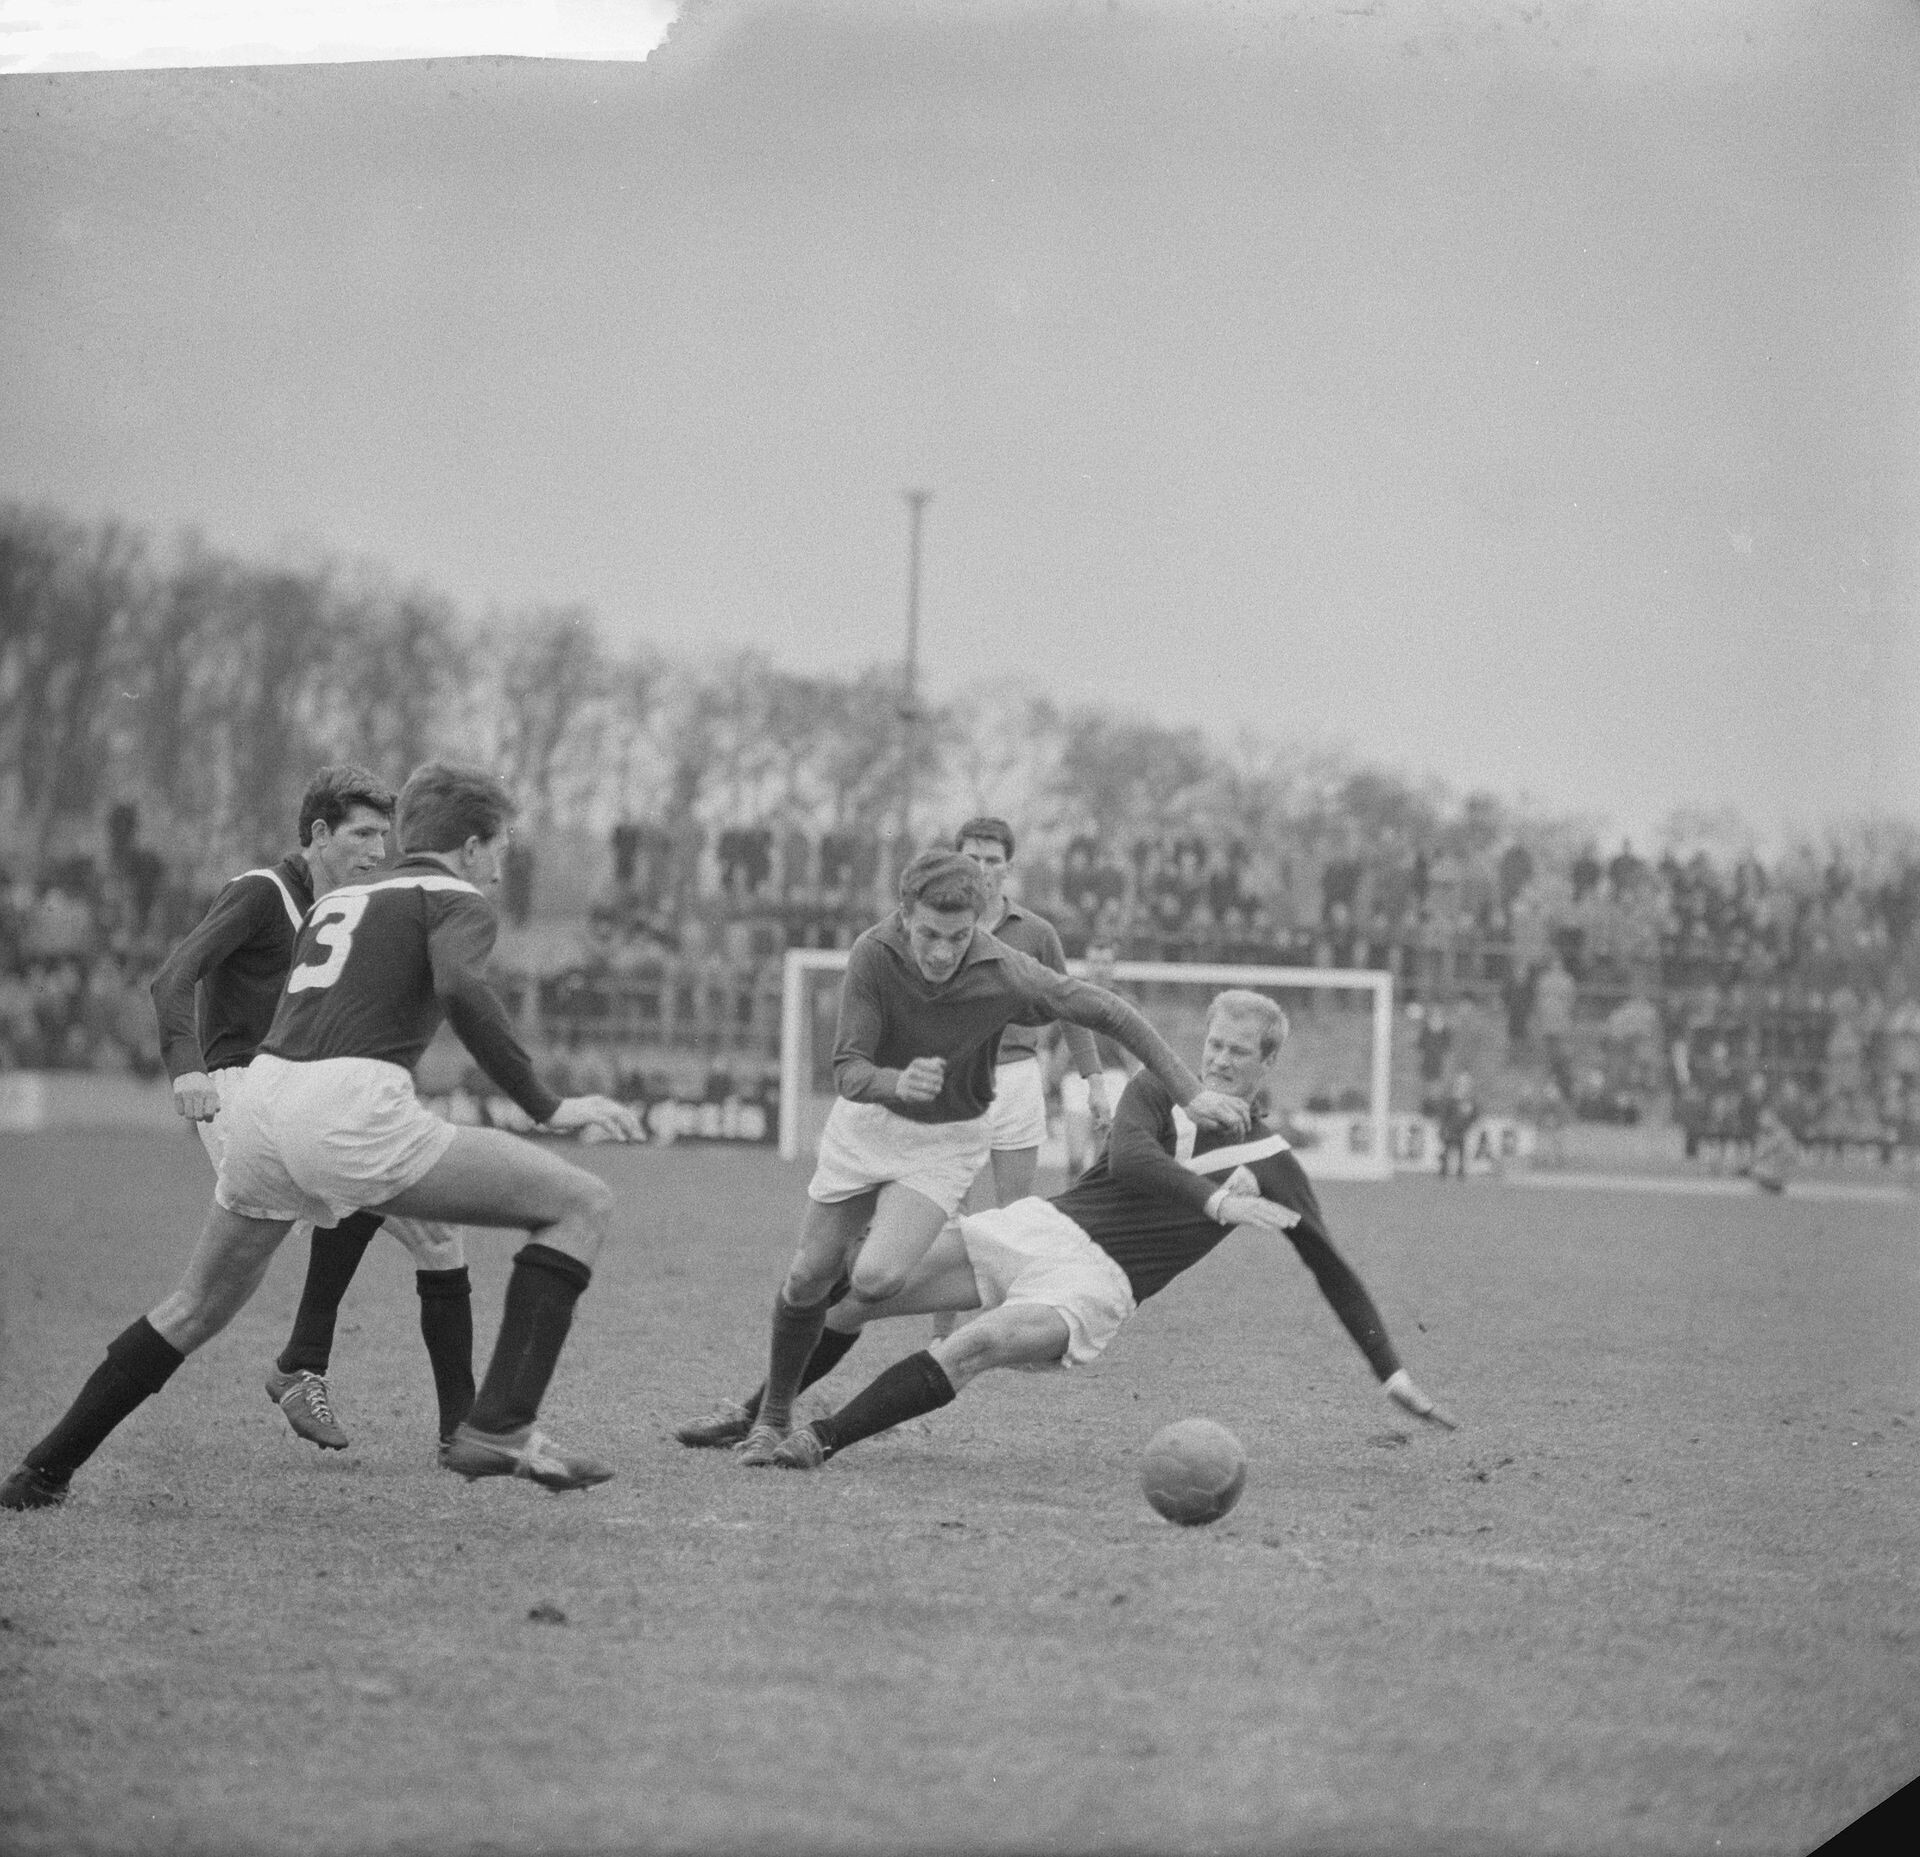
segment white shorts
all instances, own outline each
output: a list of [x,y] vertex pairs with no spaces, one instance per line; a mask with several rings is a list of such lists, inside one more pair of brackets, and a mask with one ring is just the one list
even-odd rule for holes
[[216,1187],[217,1203],[246,1217],[279,1220],[307,1220],[329,1227],[354,1211],[380,1205],[417,1183],[443,1156],[455,1137],[454,1128],[419,1105],[410,1072],[380,1060],[344,1056],[297,1063],[262,1053],[255,1057],[222,1113],[228,1124]]
[[1048,1135],[1041,1064],[1033,1056],[1023,1056],[995,1066],[995,1096],[987,1115],[991,1150],[997,1151],[1020,1150],[1040,1147]]
[[820,1140],[816,1170],[808,1188],[809,1198],[826,1204],[847,1200],[886,1184],[897,1183],[925,1196],[951,1217],[989,1156],[988,1116],[958,1122],[922,1123],[895,1114],[878,1104],[856,1103],[839,1097],[830,1110]]
[[[1068,1114],[1085,1115],[1090,1113],[1088,1080],[1076,1072],[1069,1072],[1060,1079],[1060,1094],[1063,1111]],[[1116,1069],[1103,1072],[1109,1111],[1115,1109],[1130,1079],[1129,1072]]]
[[1137,1306],[1127,1276],[1116,1261],[1052,1203],[1037,1196],[959,1219],[957,1227],[974,1274],[983,1310],[1021,1302],[1057,1309],[1068,1325],[1070,1342],[1060,1365],[1086,1365],[1097,1359]]
[[[433,1271],[460,1268],[466,1263],[462,1227],[436,1222],[395,1218],[386,1220],[382,1228],[411,1253],[417,1270]],[[227,1147],[228,1112],[235,1092],[248,1073],[247,1065],[221,1068],[210,1074],[221,1104],[221,1113],[212,1120],[192,1124],[218,1173]],[[299,1224],[312,1225],[312,1219],[302,1219]],[[337,1221],[322,1220],[324,1226]]]

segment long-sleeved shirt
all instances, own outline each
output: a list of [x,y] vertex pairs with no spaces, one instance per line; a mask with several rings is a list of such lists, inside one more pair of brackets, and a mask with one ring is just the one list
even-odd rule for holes
[[562,1100],[542,1083],[483,972],[498,933],[498,916],[483,894],[431,857],[415,855],[380,879],[331,891],[314,907],[300,934],[283,996],[261,1051],[295,1062],[345,1056],[375,1058],[413,1070],[444,1017],[485,1073],[536,1122],[546,1122]]
[[[969,1120],[985,1113],[993,1099],[996,1050],[1003,1027],[1061,1021],[1113,1035],[1166,1083],[1172,1099],[1186,1104],[1201,1088],[1192,1072],[1134,1007],[1103,988],[1060,974],[977,929],[956,971],[941,983],[925,979],[911,953],[903,914],[898,913],[860,935],[849,954],[833,1057],[837,1094],[852,1101],[877,1103],[908,1120],[938,1123]],[[943,1057],[947,1062],[942,1088],[930,1103],[904,1103],[894,1094],[901,1071],[919,1057]]]
[[173,950],[149,986],[159,1026],[162,1058],[170,1078],[248,1064],[268,1031],[292,958],[299,927],[313,900],[312,878],[304,857],[294,852],[272,867],[239,874],[222,888],[201,923]]
[[1377,1308],[1361,1280],[1332,1244],[1315,1192],[1285,1140],[1256,1119],[1244,1136],[1207,1131],[1182,1114],[1159,1080],[1142,1072],[1131,1080],[1116,1109],[1108,1148],[1072,1187],[1051,1202],[1122,1266],[1140,1303],[1208,1254],[1229,1232],[1209,1212],[1229,1178],[1244,1167],[1263,1197],[1299,1212],[1301,1218],[1286,1234],[1337,1316],[1382,1383],[1401,1365]]
[[[1002,918],[990,931],[994,938],[1063,975],[1067,972],[1065,953],[1057,930],[1047,918],[1008,900]],[[1092,1076],[1102,1068],[1093,1035],[1082,1027],[1064,1021],[1060,1028],[1075,1070],[1082,1076]],[[1012,1024],[1004,1029],[999,1040],[997,1062],[1003,1063],[1036,1057],[1044,1028]]]

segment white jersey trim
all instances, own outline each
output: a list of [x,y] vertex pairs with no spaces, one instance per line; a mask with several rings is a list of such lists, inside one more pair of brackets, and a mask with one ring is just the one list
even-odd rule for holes
[[435,892],[459,892],[479,896],[480,892],[474,885],[451,875],[408,874],[388,878],[365,884],[345,886],[328,894],[332,896],[367,896],[379,891],[401,888],[412,888]]
[[1176,1129],[1176,1160],[1189,1171],[1202,1175],[1226,1171],[1289,1151],[1290,1143],[1277,1134],[1229,1147],[1214,1148],[1203,1154],[1195,1155],[1198,1126],[1183,1108],[1176,1105],[1172,1111]]
[[240,881],[250,877],[262,877],[268,880],[279,894],[289,918],[296,931],[301,927],[304,917],[284,881],[275,870],[260,868],[241,873],[233,881]]

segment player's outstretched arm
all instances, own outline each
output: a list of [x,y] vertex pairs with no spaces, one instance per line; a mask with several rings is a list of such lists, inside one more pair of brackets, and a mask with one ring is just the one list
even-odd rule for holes
[[641,1138],[641,1126],[637,1111],[603,1095],[587,1095],[562,1099],[544,1126],[556,1132],[577,1133],[589,1140],[635,1141]]
[[1451,1431],[1458,1429],[1458,1423],[1449,1413],[1435,1404],[1413,1380],[1403,1367],[1392,1374],[1384,1384],[1384,1392],[1397,1406],[1426,1422]]
[[1030,1010],[1113,1037],[1167,1085],[1175,1101],[1185,1107],[1196,1123],[1213,1130],[1243,1133],[1250,1124],[1251,1110],[1241,1099],[1202,1089],[1198,1079],[1140,1012],[1116,994],[1093,983],[1057,975],[1041,963],[1016,953],[1008,964],[1008,977],[1029,991]]

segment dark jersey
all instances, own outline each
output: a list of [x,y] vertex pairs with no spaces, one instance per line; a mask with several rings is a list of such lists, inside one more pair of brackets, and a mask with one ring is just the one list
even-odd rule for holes
[[[1063,975],[1068,971],[1064,949],[1055,926],[1045,917],[1008,901],[1002,918],[990,932],[995,939]],[[1006,1027],[1000,1035],[996,1063],[1004,1063],[1036,1057],[1044,1028],[1020,1025]],[[1059,1025],[1076,1069],[1082,1075],[1092,1074],[1099,1066],[1094,1046],[1094,1035],[1081,1027],[1063,1022]]]
[[1132,1078],[1116,1109],[1108,1148],[1068,1191],[1051,1202],[1121,1265],[1140,1304],[1208,1254],[1229,1232],[1206,1209],[1232,1176],[1244,1168],[1261,1196],[1300,1213],[1300,1219],[1286,1234],[1340,1320],[1383,1382],[1401,1365],[1376,1308],[1362,1281],[1333,1247],[1314,1191],[1286,1141],[1256,1120],[1244,1137],[1201,1129],[1179,1109],[1159,1079],[1144,1071]]
[[546,1121],[561,1100],[537,1080],[530,1058],[515,1036],[504,1009],[483,976],[498,933],[498,915],[478,890],[429,857],[414,856],[383,878],[330,892],[313,908],[300,934],[283,996],[261,1050],[293,1062],[350,1056],[383,1060],[412,1071],[445,1018],[487,1075],[536,1121]]
[[249,1064],[272,1022],[303,918],[313,902],[312,879],[304,858],[296,852],[271,868],[245,872],[226,883],[199,925],[172,951],[149,987],[160,1030],[161,1054],[170,1078]]
[[[924,978],[912,956],[903,917],[899,913],[859,936],[849,954],[833,1055],[837,1094],[851,1101],[877,1103],[906,1119],[941,1124],[984,1115],[993,1100],[995,1059],[1000,1032],[1009,1025],[1041,1026],[1055,1019],[1111,1033],[1170,1083],[1169,1096],[1188,1101],[1200,1090],[1196,1077],[1141,1015],[1111,992],[1057,972],[977,929],[955,974],[938,984]],[[942,1088],[932,1103],[902,1103],[894,1093],[899,1074],[914,1058],[935,1056],[948,1060]]]

